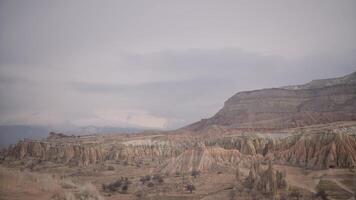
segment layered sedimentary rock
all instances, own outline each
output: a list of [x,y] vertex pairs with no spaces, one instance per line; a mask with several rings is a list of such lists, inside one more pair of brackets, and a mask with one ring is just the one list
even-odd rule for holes
[[172,144],[155,144],[149,145],[142,144],[138,145],[123,145],[113,146],[108,153],[108,160],[138,160],[156,158],[170,158],[179,155],[183,150],[180,148]]
[[[149,144],[132,144],[123,142],[117,143],[119,144],[91,143],[83,142],[83,140],[76,138],[70,138],[69,141],[62,141],[63,138],[52,138],[42,141],[31,140],[18,142],[16,145],[10,147],[5,153],[5,157],[21,160],[30,158],[45,161],[51,161],[56,163],[69,164],[83,166],[87,166],[93,164],[97,164],[107,160],[118,161],[134,161],[153,158],[156,159],[167,159],[178,155],[184,150],[179,145],[175,146],[175,144],[162,142]],[[91,139],[95,141],[95,137]]]
[[243,154],[248,155],[265,154],[265,149],[268,144],[269,143],[273,141],[269,138],[263,138],[256,136],[258,135],[251,134],[247,134],[249,135],[232,136],[228,137],[217,137],[205,140],[205,145],[210,146],[219,146],[225,149],[236,149]]
[[236,165],[239,161],[240,163],[241,155],[238,150],[227,150],[220,147],[207,147],[201,143],[196,146],[186,150],[181,154],[168,160],[161,170],[166,173],[184,172],[201,171],[209,171],[220,170],[228,166]]
[[3,155],[6,158],[13,158],[19,160],[30,158],[34,158],[42,161],[50,161],[58,163],[84,166],[101,163],[108,160],[113,161],[131,161],[156,160],[160,163],[166,163],[162,169],[168,172],[199,170],[209,170],[231,165],[242,159],[245,167],[252,157],[260,159],[271,159],[280,164],[284,164],[315,169],[338,168],[350,168],[356,166],[356,136],[352,128],[329,129],[308,131],[298,130],[292,133],[286,135],[280,134],[268,136],[268,134],[247,134],[218,137],[192,137],[182,141],[175,141],[173,136],[171,140],[161,139],[153,142],[149,139],[144,142],[136,140],[122,141],[105,143],[95,142],[97,138],[91,138],[92,142],[83,139],[75,138],[55,139],[36,141],[21,141],[17,144],[9,148]]
[[77,145],[69,144],[61,143],[63,144],[54,143],[39,141],[21,141],[14,146],[10,147],[7,152],[7,157],[12,157],[16,159],[20,160],[28,158],[34,158],[43,161],[52,161],[57,163],[70,164],[82,166],[86,166],[92,164],[100,163],[105,158],[105,153],[99,146],[91,145]]
[[318,84],[311,83],[300,87],[295,86],[291,87],[266,89],[252,91],[240,92],[233,96],[225,102],[224,107],[215,115],[211,118],[202,120],[184,128],[184,130],[201,131],[211,126],[221,126],[240,129],[265,130],[271,130],[298,127],[340,121],[349,121],[356,120],[356,72],[348,77],[346,82],[341,78],[329,81],[316,81]]
[[350,134],[330,131],[328,132],[324,132],[309,134],[300,134],[286,138],[281,140],[269,150],[269,154],[273,156],[275,161],[279,163],[299,166],[317,169],[334,168],[334,167],[343,168],[350,168],[356,166],[356,137]]

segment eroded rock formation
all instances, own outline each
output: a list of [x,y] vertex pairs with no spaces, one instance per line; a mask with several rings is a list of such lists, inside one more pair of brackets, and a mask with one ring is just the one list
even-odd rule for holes
[[91,142],[84,138],[66,138],[35,141],[27,140],[19,142],[3,153],[3,157],[8,158],[13,158],[19,160],[31,158],[43,161],[51,161],[57,163],[85,166],[102,163],[104,161],[130,161],[156,160],[160,164],[166,164],[161,168],[167,172],[200,170],[202,171],[216,169],[228,166],[242,160],[241,164],[245,166],[249,164],[252,158],[263,160],[272,160],[276,163],[315,169],[338,168],[351,168],[356,166],[356,135],[352,134],[354,130],[339,131],[339,129],[327,129],[322,131],[310,132],[297,131],[287,136],[281,135],[268,137],[260,134],[247,134],[218,137],[189,138],[185,140],[175,141],[174,137],[170,136],[170,141],[165,138],[160,141],[153,142],[149,139],[145,140],[147,142],[139,142],[132,140],[128,142],[124,141],[120,141],[113,143],[97,142],[95,137],[91,138]]
[[278,144],[274,146],[274,150],[270,152],[273,156],[276,162],[284,164],[288,164],[305,167],[316,169],[335,168],[335,167],[342,168],[350,168],[356,166],[356,137],[353,135],[331,131],[329,132],[323,132],[311,134],[300,134],[282,139]]
[[204,171],[211,171],[224,169],[225,167],[235,165],[239,162],[241,158],[241,153],[237,150],[227,150],[220,147],[207,147],[201,143],[195,147],[188,149],[178,156],[170,159],[168,161],[161,170],[166,173],[172,174],[176,172],[181,172]]
[[277,170],[274,169],[272,164],[270,161],[267,169],[263,170],[259,162],[254,162],[252,166],[251,167],[249,174],[245,181],[246,186],[251,189],[267,194],[276,195],[279,190],[283,190],[287,189],[286,174]]
[[39,141],[21,141],[14,146],[10,147],[7,152],[7,156],[20,160],[28,158],[32,158],[37,159],[43,161],[52,161],[57,163],[70,164],[82,166],[86,166],[92,164],[100,163],[105,158],[105,153],[99,146],[91,145],[79,145],[69,144],[61,143],[63,144],[54,143]]

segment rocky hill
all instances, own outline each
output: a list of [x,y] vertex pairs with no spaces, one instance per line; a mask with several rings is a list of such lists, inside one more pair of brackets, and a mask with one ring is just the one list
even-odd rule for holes
[[311,89],[322,88],[324,87],[344,84],[356,84],[356,72],[353,72],[353,73],[340,77],[336,78],[322,79],[314,80],[308,83],[301,85],[295,85],[282,87],[282,88],[289,89],[295,89],[293,90],[300,89]]
[[252,91],[240,92],[236,94],[226,101],[223,108],[211,118],[202,120],[183,128],[184,130],[199,131],[215,125],[220,126],[245,130],[245,129],[262,130],[272,130],[306,126],[316,124],[321,124],[339,121],[351,121],[356,120],[356,73],[354,73],[343,77],[331,79],[316,80],[304,85],[298,86],[291,86],[280,88],[265,89]]

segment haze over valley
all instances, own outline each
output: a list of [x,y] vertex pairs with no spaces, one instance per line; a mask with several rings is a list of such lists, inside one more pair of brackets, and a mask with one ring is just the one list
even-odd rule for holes
[[309,1],[305,0],[291,1],[276,0],[264,1],[162,1],[113,1],[84,1],[0,0],[0,200],[175,200],[356,200],[356,2],[351,0],[340,1],[322,0]]

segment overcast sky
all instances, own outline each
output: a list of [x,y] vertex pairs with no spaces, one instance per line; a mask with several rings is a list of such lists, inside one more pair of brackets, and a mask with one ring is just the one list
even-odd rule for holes
[[201,119],[210,117],[221,108],[225,100],[239,91],[303,83],[314,79],[340,76],[356,71],[356,0],[296,0],[292,1],[280,0],[259,1],[217,0],[137,1],[133,0],[121,1],[74,1],[0,0],[0,125],[18,124],[51,125],[137,126],[170,129],[179,127]]

